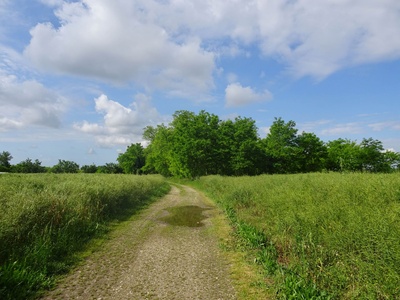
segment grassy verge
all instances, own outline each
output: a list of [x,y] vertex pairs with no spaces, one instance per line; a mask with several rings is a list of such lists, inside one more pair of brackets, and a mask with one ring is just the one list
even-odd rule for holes
[[40,174],[25,175],[7,174],[0,177],[0,299],[28,299],[36,297],[40,291],[51,287],[54,282],[55,276],[66,272],[76,261],[76,252],[82,250],[91,239],[107,232],[110,224],[116,221],[125,219],[157,197],[161,196],[169,190],[169,186],[161,176],[148,176],[85,174]]
[[225,210],[243,244],[253,256],[255,262],[262,266],[266,279],[264,283],[267,289],[279,299],[396,299],[400,293],[400,242],[400,174],[304,174],[300,175],[280,175],[238,178],[214,176],[204,177],[192,183],[221,205]]

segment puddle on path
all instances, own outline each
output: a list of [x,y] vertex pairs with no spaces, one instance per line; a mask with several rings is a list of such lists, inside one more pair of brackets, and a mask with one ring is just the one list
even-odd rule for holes
[[179,226],[194,227],[201,227],[205,225],[201,222],[208,217],[202,215],[203,211],[210,209],[208,208],[203,208],[198,206],[192,205],[187,206],[178,206],[165,209],[171,214],[165,217],[159,219],[171,225]]

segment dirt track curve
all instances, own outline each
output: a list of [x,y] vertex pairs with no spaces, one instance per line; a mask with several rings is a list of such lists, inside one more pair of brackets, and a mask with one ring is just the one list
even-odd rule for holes
[[[113,232],[110,237],[99,250],[90,255],[87,259],[60,282],[56,289],[47,294],[43,299],[177,299],[181,300],[190,299],[236,299],[235,291],[229,278],[230,267],[220,252],[219,241],[215,234],[213,226],[213,219],[221,213],[206,199],[193,189],[185,186],[173,187],[169,194],[145,210],[139,215]],[[181,220],[185,215],[191,218]],[[174,220],[175,214],[181,215]]]

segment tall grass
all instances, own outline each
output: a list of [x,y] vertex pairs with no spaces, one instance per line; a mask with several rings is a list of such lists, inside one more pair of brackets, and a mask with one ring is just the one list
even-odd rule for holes
[[203,177],[194,183],[226,209],[239,234],[254,247],[258,248],[255,260],[262,265],[278,298],[287,299],[400,299],[400,174],[322,174],[278,175],[232,178],[216,176]]
[[28,299],[34,297],[39,290],[49,288],[53,283],[54,275],[65,272],[75,260],[74,253],[82,249],[83,245],[93,237],[106,231],[108,222],[126,217],[156,197],[163,195],[169,190],[169,186],[161,176],[149,176],[86,174],[42,174],[22,175],[6,174],[0,176],[0,299]]

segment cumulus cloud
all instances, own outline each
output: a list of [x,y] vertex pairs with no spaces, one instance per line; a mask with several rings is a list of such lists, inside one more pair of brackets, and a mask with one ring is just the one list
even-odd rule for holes
[[225,99],[227,107],[235,107],[242,106],[257,102],[269,100],[272,98],[272,94],[266,90],[262,93],[258,93],[254,91],[251,87],[244,87],[239,83],[231,83],[226,87],[225,92]]
[[143,132],[143,128],[149,125],[155,125],[165,120],[151,104],[151,99],[143,94],[137,94],[132,104],[128,108],[118,102],[110,99],[104,94],[94,99],[96,112],[103,116],[102,122],[98,123],[91,123],[87,121],[73,124],[75,129],[94,136],[99,144],[104,146],[121,145],[127,145],[131,143],[141,141],[141,137]]
[[43,4],[53,7],[59,24],[40,23],[31,29],[31,39],[23,54],[37,67],[46,71],[92,78],[119,84],[134,83],[147,91],[160,90],[172,96],[187,98],[207,98],[214,87],[214,76],[217,72],[218,57],[249,54],[248,50],[257,47],[264,57],[272,57],[284,65],[287,72],[297,78],[308,76],[320,80],[341,69],[356,65],[400,58],[400,6],[399,0],[343,0],[339,1],[299,0],[292,1],[272,0],[246,0],[224,1],[204,0],[182,1],[137,0],[133,1],[83,0],[78,1],[40,0]]
[[259,11],[265,15],[260,21],[260,32],[262,49],[265,55],[278,55],[286,62],[293,73],[297,76],[311,75],[318,78],[323,78],[344,67],[383,60],[400,58],[400,39],[396,38],[400,33],[400,3],[395,0],[385,0],[381,1],[367,0],[320,1],[312,0],[284,1],[272,0],[270,1],[259,1]]
[[60,127],[62,114],[66,111],[67,105],[67,100],[56,92],[47,88],[42,84],[35,80],[20,80],[14,75],[8,74],[0,69],[0,117],[1,131],[6,131],[25,127],[31,125],[37,125],[54,128]]
[[40,23],[31,30],[31,40],[25,51],[25,55],[39,68],[50,71],[94,78],[117,83],[123,83],[134,81],[149,89],[159,89],[184,96],[191,95],[195,92],[205,95],[213,86],[212,74],[214,69],[214,55],[201,48],[199,39],[192,38],[177,42],[173,40],[166,30],[157,24],[147,21],[149,12],[142,9],[140,1],[130,1],[86,0],[75,2],[64,2],[62,6],[56,10],[56,15],[62,25],[56,29],[51,23]]
[[112,82],[123,83],[133,81],[148,89],[159,89],[176,96],[185,97],[208,93],[214,87],[213,78],[216,60],[219,55],[232,56],[247,53],[246,46],[257,46],[265,57],[273,57],[285,65],[288,72],[296,77],[311,76],[317,79],[322,79],[339,70],[350,66],[400,58],[400,24],[400,2],[396,0],[344,0],[340,1],[298,0],[293,1],[271,0],[222,1],[206,0],[180,1],[139,0],[133,1],[84,0],[71,2],[59,0],[40,0],[45,4],[55,7],[55,13],[61,25],[57,27],[50,23],[38,23],[31,31],[31,40],[24,53],[38,68],[49,71],[90,77]]
[[[166,30],[171,36],[178,37],[196,35],[204,41],[210,41],[214,50],[216,40],[222,41],[219,49],[225,49],[227,45],[234,45],[235,53],[240,53],[248,45],[257,45],[265,56],[272,56],[287,66],[288,70],[294,77],[311,76],[317,79],[322,79],[340,69],[356,65],[400,58],[400,34],[400,2],[396,0],[343,0],[339,1],[299,0],[268,0],[216,1],[212,0],[170,1],[140,0],[140,5],[149,12],[148,19]],[[226,53],[226,51],[215,51],[219,53]]]

